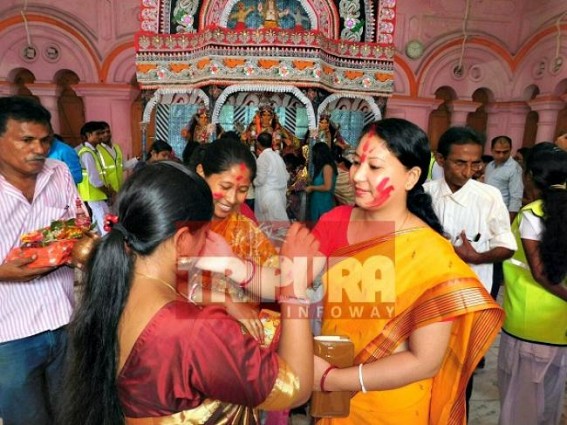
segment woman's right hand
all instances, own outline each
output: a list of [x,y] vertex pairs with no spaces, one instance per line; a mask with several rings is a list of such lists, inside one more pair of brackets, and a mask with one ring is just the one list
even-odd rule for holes
[[249,334],[257,340],[261,345],[264,341],[264,329],[261,321],[259,318],[257,309],[251,303],[234,301],[227,297],[227,301],[225,305],[227,313],[237,320],[241,325],[245,327]]
[[[280,250],[281,278],[282,292],[286,295],[303,298],[305,297],[305,290],[311,282],[313,277],[313,259],[317,254],[319,250],[319,242],[308,229],[304,225],[297,223],[293,223],[289,229],[285,240]],[[291,282],[294,288],[289,287]],[[288,292],[293,289],[292,293]]]

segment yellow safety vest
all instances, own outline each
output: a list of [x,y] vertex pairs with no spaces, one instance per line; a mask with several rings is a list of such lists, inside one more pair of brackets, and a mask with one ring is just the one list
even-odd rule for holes
[[[518,248],[514,255],[503,263],[505,288],[504,301],[504,308],[506,316],[503,328],[505,332],[517,338],[531,342],[567,346],[567,302],[545,290],[534,278],[531,273],[520,238],[519,229],[523,214],[519,213],[512,225],[512,230],[517,240]],[[543,202],[539,200],[524,207],[521,211],[529,210],[538,217],[543,217]]]
[[[89,180],[87,171],[81,162],[83,180],[77,186],[80,198],[85,202],[106,200],[107,196],[101,189],[92,185]],[[97,169],[103,182],[106,182],[100,159],[96,151],[83,144],[78,153],[79,157],[86,154],[92,155]]]
[[431,155],[430,162],[428,170],[428,174],[427,179],[430,180],[432,179],[432,172],[436,159],[434,154],[432,151]]
[[116,158],[113,158],[106,148],[99,144],[96,148],[100,156],[101,163],[105,176],[107,182],[115,192],[118,192],[123,182],[123,155],[119,145],[113,145],[112,148],[116,154]]

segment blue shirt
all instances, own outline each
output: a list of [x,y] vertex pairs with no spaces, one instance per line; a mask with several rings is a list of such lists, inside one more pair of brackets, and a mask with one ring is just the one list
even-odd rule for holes
[[494,160],[488,164],[485,171],[485,183],[490,185],[499,189],[509,212],[518,212],[522,205],[523,190],[522,169],[520,165],[511,157],[501,165],[497,165]]
[[65,163],[69,169],[72,176],[75,184],[79,184],[83,180],[82,173],[82,169],[79,158],[77,152],[73,148],[62,141],[58,139],[54,139],[52,145],[48,154],[48,158],[56,159],[61,161]]

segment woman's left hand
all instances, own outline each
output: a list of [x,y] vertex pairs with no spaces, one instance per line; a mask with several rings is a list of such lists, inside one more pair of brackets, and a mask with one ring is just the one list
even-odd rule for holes
[[314,370],[313,391],[321,391],[320,384],[321,378],[323,374],[331,365],[331,364],[322,358],[314,355]]

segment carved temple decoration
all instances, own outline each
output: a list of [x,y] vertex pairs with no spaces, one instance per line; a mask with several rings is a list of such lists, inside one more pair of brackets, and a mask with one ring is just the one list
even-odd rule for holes
[[199,89],[210,96],[210,109],[218,115],[221,105],[215,105],[216,99],[227,100],[227,95],[220,95],[229,85],[233,94],[241,85],[243,91],[270,92],[296,96],[299,89],[303,93],[298,104],[306,108],[310,128],[319,105],[332,95],[335,101],[341,98],[368,100],[367,112],[377,118],[387,99],[393,92],[394,54],[393,36],[396,18],[396,0],[142,0],[140,30],[136,35],[136,63],[137,79],[142,89],[155,90],[167,88],[173,90]]

